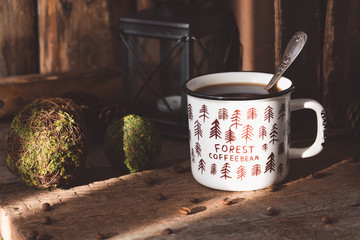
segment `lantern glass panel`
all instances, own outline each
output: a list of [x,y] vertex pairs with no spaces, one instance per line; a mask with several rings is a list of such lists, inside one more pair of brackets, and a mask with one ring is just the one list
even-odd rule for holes
[[236,26],[230,13],[219,12],[218,16],[212,11],[203,13],[203,18],[197,14],[189,14],[181,19],[164,18],[156,15],[150,11],[140,12],[137,17],[120,19],[120,35],[124,44],[124,95],[125,106],[128,112],[135,113],[149,118],[155,122],[170,124],[175,128],[182,127],[185,131],[187,122],[186,113],[186,98],[182,91],[182,85],[190,78],[205,74],[239,69],[237,55],[230,56],[238,51],[238,44]]

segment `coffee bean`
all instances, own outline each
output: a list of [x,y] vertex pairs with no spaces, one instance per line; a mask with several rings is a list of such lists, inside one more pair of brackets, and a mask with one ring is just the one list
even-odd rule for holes
[[38,235],[38,231],[33,229],[28,231],[27,231],[25,235],[26,238],[29,239],[36,239],[36,238]]
[[151,177],[149,177],[145,179],[144,182],[149,185],[153,185],[156,181],[156,179]]
[[167,228],[161,232],[161,235],[169,235],[173,233],[172,229],[168,228]]
[[222,200],[222,204],[225,205],[231,205],[232,204],[232,200],[229,199],[229,198],[225,198]]
[[100,240],[105,239],[105,238],[104,234],[98,233],[97,233],[95,237],[96,237],[96,239]]
[[36,238],[36,240],[48,240],[52,238],[52,236],[46,233],[40,233]]
[[46,225],[51,223],[51,218],[48,216],[42,216],[40,219],[40,221],[41,223]]
[[161,193],[157,193],[155,197],[157,201],[158,200],[161,201],[161,200],[165,200],[167,198]]
[[277,185],[273,185],[269,186],[266,190],[269,192],[275,192],[280,190],[281,188],[281,186]]
[[265,212],[267,212],[265,213],[269,216],[274,216],[279,214],[279,211],[276,209],[272,207],[268,207]]
[[178,209],[178,212],[184,215],[188,215],[191,214],[191,209],[190,209],[186,207],[180,207],[182,208]]
[[51,207],[49,203],[43,203],[41,207],[43,211],[50,211],[51,209]]
[[185,168],[183,166],[179,165],[174,167],[174,171],[177,173],[181,173],[185,172]]
[[328,224],[332,223],[332,219],[330,217],[326,216],[324,216],[321,220],[323,223]]
[[188,200],[192,203],[198,203],[199,202],[199,198],[193,197],[195,198],[191,198]]
[[315,178],[321,178],[325,177],[325,174],[320,172],[316,172],[312,174],[312,177]]

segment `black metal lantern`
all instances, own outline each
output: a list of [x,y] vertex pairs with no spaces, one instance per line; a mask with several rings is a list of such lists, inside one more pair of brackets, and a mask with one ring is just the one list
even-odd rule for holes
[[[233,70],[238,70],[238,37],[236,25],[231,11],[211,8],[197,7],[192,4],[173,4],[168,6],[161,5],[141,11],[130,17],[124,17],[120,19],[120,34],[124,47],[124,59],[123,63],[124,69],[124,106],[128,112],[145,116],[157,124],[162,132],[172,135],[187,136],[186,111],[186,99],[181,89],[183,83],[192,77],[209,73]],[[235,57],[230,56],[235,53]]]

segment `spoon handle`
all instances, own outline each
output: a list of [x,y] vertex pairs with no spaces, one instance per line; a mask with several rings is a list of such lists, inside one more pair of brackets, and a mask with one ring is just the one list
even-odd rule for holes
[[276,72],[268,84],[265,88],[267,90],[271,89],[276,83],[285,71],[291,64],[298,55],[304,46],[306,42],[307,38],[307,36],[304,32],[300,31],[295,33],[295,34],[289,42],[282,57],[280,65],[278,67]]

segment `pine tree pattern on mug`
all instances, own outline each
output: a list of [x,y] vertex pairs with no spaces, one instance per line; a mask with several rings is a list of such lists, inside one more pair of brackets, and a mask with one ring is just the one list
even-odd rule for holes
[[[284,102],[276,112],[273,107],[269,105],[262,109],[251,107],[247,109],[236,109],[231,112],[225,108],[218,108],[215,118],[211,119],[208,108],[206,104],[202,104],[197,111],[192,105],[188,103],[187,114],[192,127],[191,131],[194,133],[195,141],[194,145],[191,151],[191,162],[197,165],[197,170],[202,174],[206,173],[224,180],[233,179],[244,181],[249,177],[257,177],[269,173],[275,172],[279,175],[283,175],[284,166],[288,167],[289,161],[281,162],[276,166],[276,157],[285,154],[285,142],[279,142],[281,138],[279,134],[279,125],[275,121],[284,122],[287,117],[286,106]],[[218,165],[221,163],[211,163],[207,169],[207,156],[202,156],[202,147],[199,141],[201,138],[218,139],[223,139],[228,145],[233,143],[238,139],[242,139],[245,143],[245,147],[254,141],[258,141],[262,142],[260,146],[261,150],[268,153],[264,166],[258,163],[244,165],[240,165],[235,169],[231,169],[233,165],[226,162],[222,165],[218,172]],[[255,129],[251,122],[260,118],[262,114],[264,124],[259,126]],[[268,152],[270,145],[276,145],[278,147],[273,151]],[[282,135],[285,136],[289,130],[287,129],[282,129]],[[209,129],[204,129],[205,123],[209,120]],[[228,123],[227,129],[223,129],[223,123]],[[245,118],[242,117],[242,112],[245,112]],[[193,113],[198,113],[197,118]],[[195,159],[200,159],[196,163]]]

